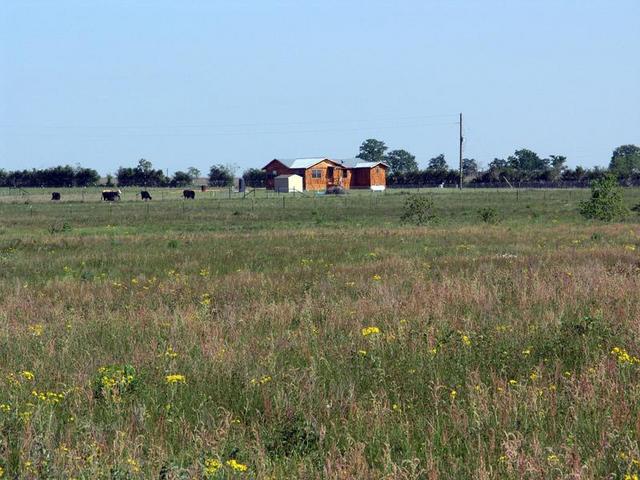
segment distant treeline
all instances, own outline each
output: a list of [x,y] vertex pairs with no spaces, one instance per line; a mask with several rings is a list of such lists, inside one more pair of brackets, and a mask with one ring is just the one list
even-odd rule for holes
[[[482,170],[474,158],[464,158],[462,167],[464,183],[473,185],[506,183],[510,185],[540,183],[565,183],[569,185],[584,184],[610,173],[614,174],[622,184],[640,184],[640,147],[633,145],[623,145],[614,149],[608,168],[595,167],[588,169],[578,166],[572,169],[566,166],[567,157],[560,155],[552,155],[545,158],[528,149],[519,149],[505,159],[496,157]],[[383,162],[389,166],[387,184],[392,185],[434,185],[459,183],[459,170],[450,168],[443,154],[430,158],[425,169],[420,169],[415,156],[405,150],[393,150],[387,153],[388,149],[384,142],[374,139],[368,139],[363,142],[357,157],[366,161]],[[0,187],[82,187],[100,184],[100,176],[96,170],[66,165],[44,169],[21,170],[8,172],[0,169]],[[136,167],[120,167],[114,177],[108,174],[102,185],[113,186],[117,180],[117,186],[172,187],[184,187],[192,185],[200,176],[200,171],[192,166],[185,171],[177,171],[170,177],[164,174],[162,170],[153,168],[152,162],[141,158]],[[219,164],[211,166],[206,181],[210,186],[225,187],[233,185],[236,166]],[[267,175],[262,169],[251,168],[244,171],[242,175],[247,186],[257,188],[264,187]]]
[[[594,179],[601,178],[607,173],[613,173],[621,183],[636,184],[640,183],[640,147],[633,145],[624,145],[614,149],[608,169],[597,167],[586,169],[580,166],[571,169],[566,166],[567,157],[554,154],[545,159],[529,149],[519,149],[507,158],[494,158],[485,169],[481,169],[474,158],[464,158],[462,164],[463,179],[466,184],[493,184],[500,183],[516,185],[522,183],[532,184],[538,182],[544,184],[565,182],[569,184],[587,183]],[[388,185],[423,185],[458,184],[460,180],[459,168],[450,168],[443,154],[430,158],[425,169],[420,169],[415,156],[405,150],[393,150],[387,153],[388,148],[384,142],[374,139],[368,139],[361,144],[358,158],[368,161],[383,161],[389,166]]]
[[99,181],[100,177],[97,171],[93,169],[78,167],[72,167],[67,165],[43,169],[21,170],[8,172],[4,170],[0,169],[0,187],[82,187],[96,185]]

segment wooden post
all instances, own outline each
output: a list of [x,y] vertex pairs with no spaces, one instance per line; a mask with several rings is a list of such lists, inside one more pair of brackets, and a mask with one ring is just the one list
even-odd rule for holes
[[462,166],[463,160],[463,142],[462,123],[463,121],[462,116],[462,112],[459,115],[459,187],[461,191],[463,187],[463,170]]

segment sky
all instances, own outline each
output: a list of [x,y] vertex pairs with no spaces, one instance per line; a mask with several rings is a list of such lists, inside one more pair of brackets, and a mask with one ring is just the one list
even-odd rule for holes
[[251,167],[260,168],[274,158],[325,156],[335,158],[353,158],[364,138],[382,139],[390,149],[405,149],[416,155],[420,167],[442,152],[452,167],[458,159],[458,112],[463,112],[464,154],[485,166],[495,157],[505,158],[519,148],[529,148],[542,155],[566,155],[570,166],[606,166],[616,145],[640,142],[640,0],[362,0],[225,0],[0,0],[0,169],[40,168],[65,164],[96,168],[102,175],[115,172],[119,166],[134,166],[141,157],[170,173],[193,166],[205,172],[214,164],[236,165],[238,172]]

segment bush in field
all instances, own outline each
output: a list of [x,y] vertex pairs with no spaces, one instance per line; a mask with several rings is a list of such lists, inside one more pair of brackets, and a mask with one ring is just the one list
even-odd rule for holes
[[593,181],[591,185],[591,198],[580,203],[580,212],[583,217],[590,219],[596,219],[604,221],[612,221],[624,217],[627,213],[627,208],[624,206],[620,189],[617,184],[616,178],[612,175],[608,175],[600,179]]
[[135,368],[130,365],[111,365],[99,368],[93,379],[93,389],[94,397],[98,399],[106,399],[119,400],[125,394],[134,390],[137,384],[137,378]]
[[437,217],[434,213],[434,206],[432,198],[423,195],[415,194],[410,194],[404,202],[403,211],[401,217],[401,221],[407,223],[412,223],[416,225],[424,225],[433,221]]
[[498,214],[495,208],[491,207],[486,207],[479,210],[478,212],[482,221],[486,223],[493,224],[498,223],[499,219]]

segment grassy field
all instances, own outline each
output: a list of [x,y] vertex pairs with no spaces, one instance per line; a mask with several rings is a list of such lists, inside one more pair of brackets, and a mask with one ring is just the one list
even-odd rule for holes
[[[62,203],[49,203],[50,192],[29,189],[28,194],[0,193],[0,477],[35,479],[199,479],[258,478],[396,479],[528,478],[633,479],[640,470],[640,225],[635,214],[622,223],[585,222],[577,213],[578,202],[588,196],[587,190],[470,191],[432,190],[437,220],[422,228],[399,222],[407,192],[356,193],[342,197],[266,196],[264,191],[243,200],[218,191],[193,201],[179,200],[179,191],[156,191],[152,203],[136,202],[134,190],[112,205],[101,202],[97,191],[64,191]],[[499,222],[483,223],[478,209],[494,207]],[[640,190],[626,189],[623,194],[628,207],[640,203]]]

